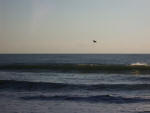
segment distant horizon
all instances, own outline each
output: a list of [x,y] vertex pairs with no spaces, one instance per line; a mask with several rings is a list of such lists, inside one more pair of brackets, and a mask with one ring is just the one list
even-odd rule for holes
[[109,54],[107,55],[112,54],[134,54],[137,55],[135,54],[141,55],[139,54],[143,55],[141,54],[148,54],[146,55],[150,54],[150,53],[0,53],[0,55],[5,54],[9,54],[7,55],[12,54]]

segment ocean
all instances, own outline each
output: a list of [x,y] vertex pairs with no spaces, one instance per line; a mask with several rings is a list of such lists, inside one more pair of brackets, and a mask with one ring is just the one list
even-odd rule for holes
[[0,57],[0,113],[150,113],[150,54],[1,54]]

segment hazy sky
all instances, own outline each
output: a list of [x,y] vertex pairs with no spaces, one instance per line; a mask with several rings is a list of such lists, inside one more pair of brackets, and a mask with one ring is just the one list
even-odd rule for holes
[[[150,53],[150,0],[0,0],[0,53]],[[99,42],[97,44],[93,44],[92,42],[93,38]]]

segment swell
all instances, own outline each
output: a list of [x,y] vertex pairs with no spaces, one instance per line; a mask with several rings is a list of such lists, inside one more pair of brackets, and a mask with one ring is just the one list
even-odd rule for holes
[[111,103],[119,104],[132,103],[146,102],[150,102],[150,99],[148,99],[137,97],[128,97],[116,96],[106,95],[90,96],[85,97],[77,96],[51,96],[39,95],[37,96],[26,96],[20,97],[21,99],[26,100],[37,100],[52,101],[77,101],[92,102],[96,102]]
[[58,71],[62,71],[73,72],[71,71],[76,72],[97,72],[95,73],[100,72],[112,72],[116,73],[117,71],[117,73],[122,72],[128,72],[137,74],[140,73],[150,73],[150,66],[148,65],[116,65],[100,64],[33,64],[35,65],[31,64],[26,65],[24,64],[14,64],[10,65],[2,65],[0,66],[0,70],[29,70],[27,71],[34,70],[41,70]]
[[112,91],[112,90],[116,91],[131,90],[150,90],[150,84],[98,84],[94,85],[88,84],[89,85],[85,84],[72,84],[58,83],[54,83],[38,82],[34,82],[22,81],[6,80],[0,80],[0,90],[17,90],[22,91],[26,90],[31,91],[63,91],[80,90],[84,90],[99,91],[103,91],[108,90]]

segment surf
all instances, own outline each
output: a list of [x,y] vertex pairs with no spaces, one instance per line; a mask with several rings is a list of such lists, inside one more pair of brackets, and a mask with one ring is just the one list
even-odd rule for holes
[[17,70],[21,71],[25,70],[26,71],[48,71],[65,72],[75,72],[92,73],[99,73],[103,72],[108,73],[133,73],[134,75],[134,72],[142,73],[146,73],[149,74],[150,72],[150,66],[145,63],[132,63],[134,64],[126,65],[110,64],[29,64],[31,65],[24,64],[20,64],[6,65],[0,66],[0,70]]

